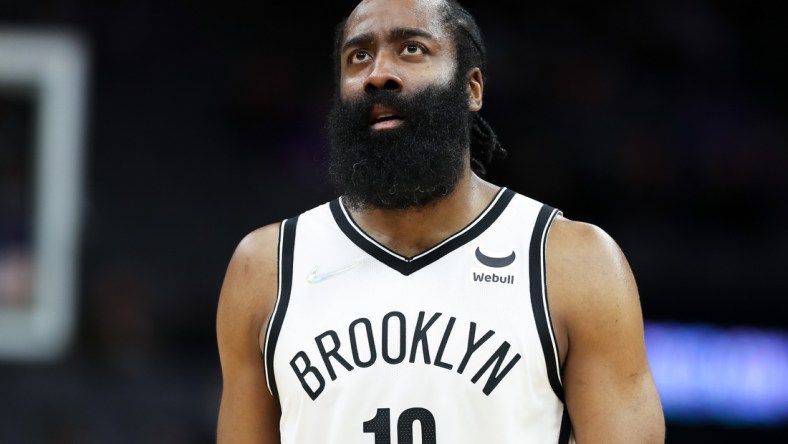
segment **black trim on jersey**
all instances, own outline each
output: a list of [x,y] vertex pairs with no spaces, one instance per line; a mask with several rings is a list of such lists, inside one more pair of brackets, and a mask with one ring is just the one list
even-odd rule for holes
[[277,343],[289,302],[292,283],[295,235],[298,217],[282,221],[280,240],[278,250],[278,259],[279,269],[278,296],[274,310],[269,320],[269,328],[266,336],[265,349],[265,354],[268,385],[276,404],[280,406],[274,368],[274,357]]
[[547,368],[549,382],[556,396],[563,402],[564,394],[560,376],[560,370],[557,365],[556,349],[553,348],[554,339],[547,301],[545,252],[547,236],[550,226],[558,211],[551,207],[544,205],[539,212],[531,239],[529,251],[530,285],[531,303],[540,340]]
[[558,444],[569,444],[570,440],[572,427],[571,424],[571,420],[568,413],[568,409],[564,406],[563,412],[560,429]]
[[451,237],[425,252],[411,258],[404,257],[363,235],[361,230],[350,217],[344,213],[340,199],[336,199],[330,202],[330,208],[337,225],[350,240],[365,252],[379,261],[402,274],[407,276],[421,269],[434,262],[477,237],[494,223],[511,201],[515,194],[512,190],[502,188],[489,207],[464,228]]

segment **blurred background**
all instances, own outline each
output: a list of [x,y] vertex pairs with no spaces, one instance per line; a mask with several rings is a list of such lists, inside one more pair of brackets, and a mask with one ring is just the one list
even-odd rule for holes
[[[75,246],[70,262],[76,282],[61,289],[70,295],[72,322],[63,352],[35,359],[0,353],[0,443],[212,443],[221,382],[214,332],[215,308],[225,268],[239,239],[254,228],[295,215],[335,196],[325,178],[326,144],[323,127],[333,90],[331,50],[334,26],[356,2],[205,2],[133,0],[0,0],[0,72],[14,68],[1,49],[14,33],[54,35],[76,44],[85,69],[84,118],[77,182]],[[788,81],[788,25],[774,2],[651,1],[637,2],[464,2],[484,31],[490,58],[484,112],[510,155],[490,168],[489,179],[562,209],[568,218],[596,223],[610,233],[626,252],[640,287],[649,355],[668,419],[668,443],[788,442],[788,324],[784,307],[788,203]],[[0,310],[14,315],[35,309],[35,239],[41,222],[38,205],[41,92],[0,78]],[[15,334],[0,325],[6,343]]]

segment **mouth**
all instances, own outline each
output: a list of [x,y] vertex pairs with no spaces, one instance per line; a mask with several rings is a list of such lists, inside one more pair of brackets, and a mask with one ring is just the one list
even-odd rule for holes
[[380,105],[375,105],[370,116],[370,126],[372,130],[381,130],[392,129],[400,126],[404,122],[404,118],[391,109]]

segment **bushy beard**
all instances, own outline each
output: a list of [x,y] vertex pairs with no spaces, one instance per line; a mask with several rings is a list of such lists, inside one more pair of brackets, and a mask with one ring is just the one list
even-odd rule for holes
[[[364,93],[363,97],[350,101],[343,101],[336,96],[328,118],[328,129],[331,146],[329,172],[331,181],[350,207],[358,209],[374,208],[400,210],[422,207],[452,192],[464,172],[468,154],[471,114],[468,108],[468,91],[464,79],[458,77],[447,86],[435,86],[407,95],[391,90],[377,90]],[[376,131],[371,129],[370,115],[375,104],[391,109],[404,120],[398,127]]]

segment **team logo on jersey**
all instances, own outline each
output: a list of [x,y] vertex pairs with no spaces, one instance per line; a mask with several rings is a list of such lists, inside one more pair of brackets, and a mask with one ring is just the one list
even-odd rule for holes
[[475,251],[475,255],[478,261],[482,264],[489,267],[496,268],[502,268],[510,265],[515,261],[516,255],[513,250],[510,255],[503,257],[494,257],[488,256],[482,253],[479,247]]

